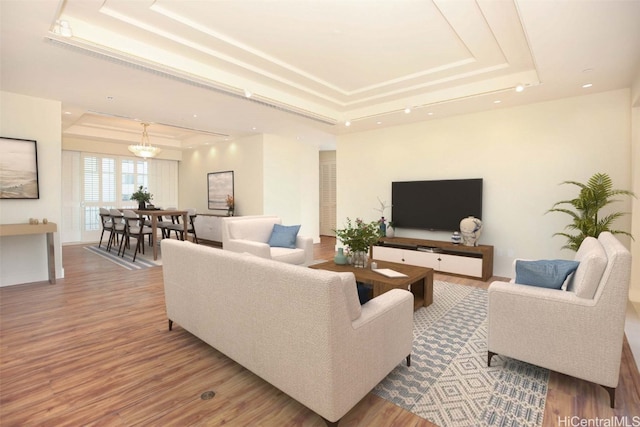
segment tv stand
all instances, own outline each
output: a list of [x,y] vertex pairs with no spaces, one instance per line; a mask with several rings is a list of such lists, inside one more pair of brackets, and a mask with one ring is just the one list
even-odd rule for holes
[[372,247],[372,255],[374,259],[420,266],[431,268],[440,272],[470,277],[486,281],[490,280],[493,275],[493,246],[486,245],[472,246],[466,246],[449,242],[420,239],[395,237],[391,238],[384,237],[379,240],[378,245]]

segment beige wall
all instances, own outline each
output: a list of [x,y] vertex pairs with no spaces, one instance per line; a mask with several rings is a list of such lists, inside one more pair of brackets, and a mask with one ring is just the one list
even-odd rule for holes
[[[49,221],[61,224],[61,102],[4,92],[0,92],[0,135],[5,137],[36,140],[37,144],[39,187],[40,199],[25,200],[0,200],[0,224],[26,223],[32,217],[41,220],[45,216]],[[45,235],[33,235],[31,236],[12,236],[0,238],[0,286],[48,280]],[[63,277],[61,245],[58,232],[55,236],[56,278]]]
[[[347,217],[377,220],[378,197],[391,203],[391,182],[395,180],[414,180],[476,178],[484,178],[483,220],[485,229],[479,243],[493,245],[495,249],[494,275],[510,276],[514,257],[533,258],[571,258],[572,252],[559,249],[566,243],[562,237],[551,237],[569,223],[569,216],[557,213],[544,214],[555,202],[573,197],[577,187],[557,185],[566,180],[587,181],[595,172],[605,172],[611,176],[616,188],[631,189],[631,133],[630,90],[609,92],[519,107],[458,116],[366,132],[340,136],[337,144],[338,196],[338,227]],[[397,236],[410,236],[448,240],[450,233],[409,230],[396,230]],[[617,228],[630,230],[631,217],[627,216],[615,224]],[[615,210],[630,211],[631,202],[627,200],[614,206]],[[629,245],[629,239],[623,238],[624,245]]]

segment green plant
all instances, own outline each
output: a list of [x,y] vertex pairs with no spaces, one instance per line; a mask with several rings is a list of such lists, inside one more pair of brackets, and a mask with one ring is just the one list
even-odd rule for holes
[[345,228],[343,229],[334,230],[338,238],[354,252],[360,251],[367,252],[371,246],[379,240],[380,234],[380,229],[379,222],[375,221],[368,223],[363,222],[360,218],[356,218],[354,226],[350,218],[347,218],[347,223]]
[[[574,184],[580,188],[578,196],[574,199],[557,202],[546,212],[561,212],[572,216],[572,222],[564,229],[577,230],[578,234],[571,234],[564,232],[560,232],[553,234],[566,237],[568,242],[563,248],[577,251],[584,238],[588,236],[598,237],[601,232],[608,231],[614,234],[624,234],[633,238],[629,232],[611,229],[612,223],[627,213],[621,212],[616,212],[603,216],[599,216],[600,209],[618,200],[611,198],[620,195],[635,197],[634,193],[626,190],[613,189],[612,179],[605,173],[595,173],[586,184],[574,181],[566,181],[561,184]],[[559,208],[560,205],[571,205],[576,211],[567,208]]]
[[147,203],[153,198],[153,194],[149,193],[146,188],[145,188],[141,185],[140,185],[137,191],[132,194],[130,198],[130,200],[135,200],[139,202],[143,202]]

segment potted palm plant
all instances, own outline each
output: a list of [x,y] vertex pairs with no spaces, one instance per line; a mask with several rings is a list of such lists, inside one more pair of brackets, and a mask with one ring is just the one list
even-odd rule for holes
[[138,203],[138,208],[144,211],[146,203],[147,203],[153,198],[153,194],[149,193],[146,188],[144,188],[141,184],[137,190],[131,195],[130,200],[136,200]]
[[[560,212],[572,216],[572,221],[564,229],[575,230],[578,234],[571,234],[564,232],[558,232],[553,235],[564,236],[567,240],[567,244],[562,248],[577,251],[584,239],[588,236],[598,237],[601,232],[608,231],[614,234],[623,234],[634,238],[631,234],[625,231],[611,229],[612,223],[620,217],[626,214],[625,212],[614,212],[604,216],[599,214],[601,209],[617,200],[612,198],[618,195],[636,197],[632,191],[613,189],[612,179],[605,173],[595,173],[586,184],[574,181],[566,181],[561,184],[573,184],[580,188],[578,196],[574,199],[557,202],[546,212]],[[557,206],[570,205],[574,210]]]

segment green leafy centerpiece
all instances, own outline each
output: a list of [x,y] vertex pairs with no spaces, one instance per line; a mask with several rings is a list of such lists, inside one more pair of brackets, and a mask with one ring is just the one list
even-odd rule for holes
[[153,198],[153,194],[149,193],[146,188],[145,189],[141,184],[137,190],[131,195],[130,200],[136,200],[138,203],[138,208],[141,210],[145,209],[145,204],[149,202]]
[[366,224],[362,219],[358,218],[353,222],[347,217],[346,228],[335,230],[336,235],[340,241],[349,248],[350,254],[354,267],[359,267],[363,268],[367,266],[369,248],[379,240],[380,236],[380,228],[378,220]]

